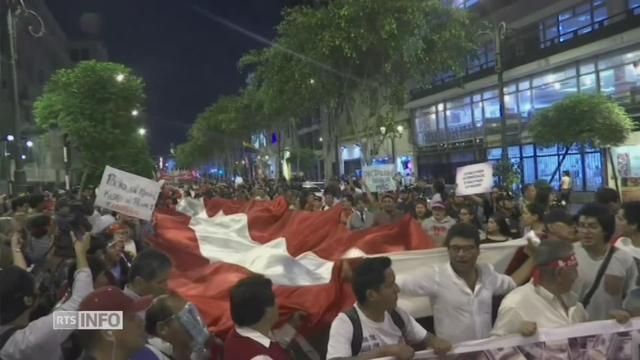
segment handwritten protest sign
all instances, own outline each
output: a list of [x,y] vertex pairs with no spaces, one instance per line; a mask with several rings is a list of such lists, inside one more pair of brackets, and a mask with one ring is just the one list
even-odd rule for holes
[[460,196],[472,195],[490,192],[493,185],[493,167],[491,163],[482,163],[457,168],[456,180],[456,194]]
[[371,192],[381,192],[396,191],[396,183],[394,179],[394,165],[389,164],[387,165],[373,165],[364,167],[363,172],[363,176],[368,187]]
[[[454,345],[452,353],[448,355],[447,359],[459,360],[478,359],[516,359],[520,360],[549,359],[607,359],[630,360],[640,358],[640,319],[634,318],[626,325],[621,325],[612,320],[583,323],[567,327],[550,329],[539,329],[538,334],[527,338],[516,335],[499,338],[467,342]],[[432,351],[423,351],[415,354],[414,359],[425,360],[434,360],[443,358],[434,355]],[[379,360],[391,360],[391,358],[380,358]]]
[[100,185],[97,191],[97,196],[94,205],[130,216],[149,221],[151,218],[161,188],[161,184],[152,180],[132,174],[107,166],[106,165]]

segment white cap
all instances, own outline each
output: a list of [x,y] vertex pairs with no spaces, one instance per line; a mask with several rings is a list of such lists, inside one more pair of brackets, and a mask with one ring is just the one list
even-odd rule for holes
[[115,223],[116,223],[116,219],[111,215],[104,215],[96,219],[94,223],[92,223],[92,230],[91,232],[94,236],[107,228],[111,225]]

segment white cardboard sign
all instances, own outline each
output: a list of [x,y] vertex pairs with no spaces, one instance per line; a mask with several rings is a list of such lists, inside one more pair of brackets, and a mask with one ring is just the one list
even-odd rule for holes
[[150,221],[161,189],[161,183],[114,168],[106,165],[99,188],[96,190],[97,194],[94,205],[144,220]]
[[491,191],[493,184],[493,166],[490,162],[471,165],[458,168],[456,176],[456,194],[460,196],[472,195],[492,192]]
[[380,193],[392,191],[396,191],[396,183],[394,179],[394,165],[390,164],[384,165],[372,165],[364,167],[363,174],[364,179],[370,191]]

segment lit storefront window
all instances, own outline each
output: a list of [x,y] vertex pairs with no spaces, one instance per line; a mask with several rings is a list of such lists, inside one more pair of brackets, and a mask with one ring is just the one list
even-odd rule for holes
[[573,39],[575,37],[586,34],[607,24],[606,20],[608,16],[607,5],[607,1],[603,0],[589,0],[559,13],[542,21],[539,26],[540,47],[542,48]]

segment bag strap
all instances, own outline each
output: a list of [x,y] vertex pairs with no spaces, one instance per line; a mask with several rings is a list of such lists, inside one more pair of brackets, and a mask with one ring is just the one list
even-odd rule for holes
[[405,331],[406,325],[404,320],[397,310],[393,308],[393,310],[389,312],[389,313],[394,324],[401,330],[403,336],[406,340]]
[[15,326],[11,326],[6,329],[0,333],[0,351],[16,331],[20,330],[20,328]]
[[350,321],[352,325],[353,331],[351,342],[351,348],[352,356],[357,356],[360,352],[362,346],[363,338],[363,331],[361,322],[357,311],[355,307],[353,307],[346,311],[345,310],[345,314]]
[[617,249],[615,246],[611,246],[599,268],[593,283],[591,287],[587,292],[583,298],[581,302],[586,310],[592,298],[599,286],[601,282],[605,272],[614,254]]

